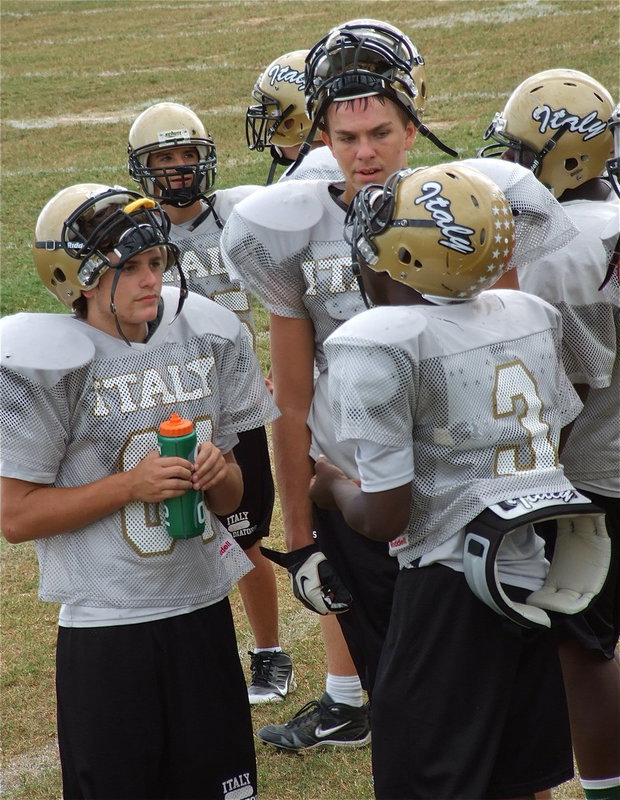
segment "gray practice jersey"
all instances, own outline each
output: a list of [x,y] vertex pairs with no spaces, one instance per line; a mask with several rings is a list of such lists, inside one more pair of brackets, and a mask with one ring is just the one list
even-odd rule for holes
[[580,200],[564,203],[563,208],[580,230],[579,236],[567,247],[519,271],[520,286],[523,290],[544,298],[559,310],[563,321],[563,352],[566,371],[574,384],[585,384],[590,387],[582,412],[576,420],[561,456],[567,475],[578,487],[609,496],[620,498],[620,313],[617,294],[598,290],[604,279],[613,248],[620,232],[620,205],[615,194],[609,202]]
[[[202,211],[194,220],[180,224],[172,224],[170,238],[180,251],[180,263],[187,280],[188,289],[208,298],[236,313],[253,338],[255,333],[250,296],[241,286],[238,280],[232,280],[222,262],[219,250],[219,241],[223,226],[235,205],[260,187],[252,185],[246,185],[218,191],[209,196],[208,202],[202,201]],[[178,272],[174,268],[164,273],[164,282],[168,284],[178,284]]]
[[[207,299],[190,293],[180,316],[173,322],[179,291],[165,286],[162,293],[163,309],[160,322],[146,343],[126,343],[66,314],[18,314],[2,319],[2,368],[0,372],[0,405],[4,428],[1,467],[2,476],[58,487],[80,487],[114,473],[130,470],[149,452],[157,449],[157,426],[175,412],[195,423],[199,441],[212,441],[227,453],[237,442],[236,432],[255,428],[278,416],[249,342],[234,314]],[[229,592],[233,582],[247,571],[247,560],[209,511],[203,537],[173,541],[166,532],[159,504],[134,502],[77,531],[36,541],[40,567],[40,595],[43,600],[103,608],[144,608],[199,605],[218,601]],[[239,553],[238,566],[234,565],[236,549]]]
[[[439,547],[491,504],[521,495],[571,490],[556,457],[560,428],[574,418],[582,406],[562,367],[559,346],[562,325],[558,312],[542,300],[517,291],[487,291],[475,300],[458,305],[385,307],[372,309],[343,324],[325,343],[330,373],[330,396],[337,440],[361,440],[375,445],[368,471],[360,460],[359,468],[364,491],[382,491],[412,481],[411,515],[406,534],[398,543],[398,559],[403,566]],[[402,454],[397,476],[392,469],[394,452]]]
[[350,250],[343,237],[345,211],[329,193],[330,181],[290,181],[263,188],[237,205],[226,223],[220,242],[223,260],[231,275],[237,275],[273,315],[312,320],[315,334],[315,360],[319,372],[308,422],[312,433],[311,455],[315,458],[322,452],[349,474],[355,474],[353,451],[335,442],[327,397],[327,365],[323,349],[324,340],[345,321],[364,309],[357,282],[352,272]]

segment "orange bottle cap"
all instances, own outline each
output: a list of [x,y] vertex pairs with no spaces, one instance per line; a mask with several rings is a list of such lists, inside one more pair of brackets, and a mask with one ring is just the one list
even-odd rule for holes
[[183,436],[192,433],[194,429],[193,423],[189,420],[182,418],[177,413],[173,413],[168,420],[161,423],[159,427],[159,433],[164,436],[172,437],[179,436]]

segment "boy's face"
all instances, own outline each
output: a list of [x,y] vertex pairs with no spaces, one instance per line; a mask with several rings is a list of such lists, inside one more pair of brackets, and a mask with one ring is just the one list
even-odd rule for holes
[[[193,167],[199,162],[199,153],[194,146],[181,145],[151,152],[148,157],[147,165],[153,172],[154,177],[157,178],[158,173],[165,178],[165,183],[169,182],[171,189],[175,190],[191,186],[193,179],[193,174],[189,172],[185,174],[173,171],[178,167]],[[156,183],[154,188],[158,188]]]
[[384,184],[389,175],[407,165],[407,152],[415,141],[416,129],[410,120],[405,123],[398,107],[390,100],[381,101],[375,96],[350,101],[332,102],[327,110],[327,130],[322,133],[323,141],[329,146],[345,177],[345,192],[342,198],[348,204],[358,190],[371,183]]
[[[117,319],[128,341],[140,342],[145,340],[148,322],[156,319],[161,292],[163,275],[166,265],[166,255],[163,248],[153,247],[129,258],[122,267],[115,291],[114,298]],[[116,270],[110,267],[101,277],[97,286],[93,289],[81,292],[87,300],[88,307],[87,320],[89,324],[113,336],[118,337],[114,316],[110,310],[111,290]],[[113,252],[106,255],[113,264],[118,258]]]

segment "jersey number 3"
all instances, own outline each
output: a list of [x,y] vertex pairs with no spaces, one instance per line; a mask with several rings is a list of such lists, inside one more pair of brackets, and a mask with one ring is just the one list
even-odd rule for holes
[[493,393],[493,414],[496,419],[514,416],[519,426],[526,432],[526,441],[516,446],[500,446],[495,450],[494,469],[496,475],[508,475],[527,470],[540,470],[554,468],[557,464],[557,452],[549,436],[551,426],[542,419],[543,402],[540,397],[536,380],[520,360],[497,365]]

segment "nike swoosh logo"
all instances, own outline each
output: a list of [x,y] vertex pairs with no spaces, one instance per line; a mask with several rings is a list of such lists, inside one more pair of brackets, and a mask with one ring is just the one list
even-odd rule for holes
[[317,738],[325,738],[347,726],[349,723],[348,721],[341,724],[324,730],[320,725],[315,728],[315,734]]

